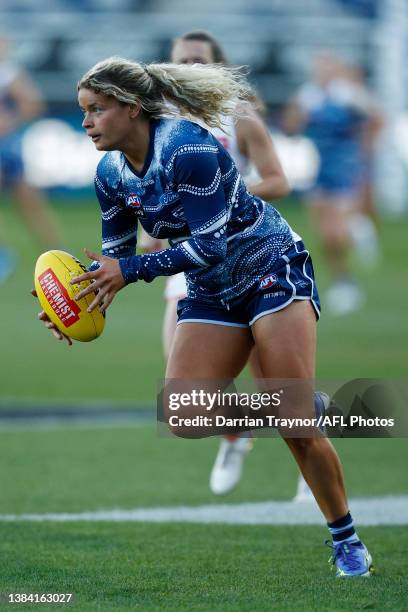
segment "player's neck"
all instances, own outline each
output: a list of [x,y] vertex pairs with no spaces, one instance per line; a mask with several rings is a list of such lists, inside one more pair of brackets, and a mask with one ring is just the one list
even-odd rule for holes
[[142,172],[149,149],[150,139],[150,121],[147,119],[139,119],[135,124],[131,134],[121,148],[122,151],[131,165],[134,167],[137,172]]

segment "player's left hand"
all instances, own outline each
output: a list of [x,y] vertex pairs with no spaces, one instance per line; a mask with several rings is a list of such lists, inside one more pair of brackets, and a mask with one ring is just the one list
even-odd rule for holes
[[93,281],[88,287],[80,291],[75,297],[76,302],[91,293],[95,292],[96,296],[86,311],[91,312],[99,305],[100,312],[104,313],[113,300],[117,292],[125,286],[125,281],[122,275],[118,259],[112,258],[92,252],[85,248],[85,253],[90,260],[99,261],[100,267],[96,270],[87,272],[72,279],[71,284],[78,284],[87,280]]
[[[47,314],[43,311],[38,313],[38,319],[43,322],[46,328],[49,329],[57,340],[64,340],[67,342],[68,346],[72,346],[73,343],[71,338],[63,333],[56,327],[54,323],[52,323]],[[36,292],[35,288],[31,290],[31,294],[36,298],[38,298],[37,292]]]

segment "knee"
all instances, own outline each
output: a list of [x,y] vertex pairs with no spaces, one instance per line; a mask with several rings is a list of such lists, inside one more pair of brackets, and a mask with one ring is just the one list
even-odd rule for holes
[[201,439],[207,437],[211,434],[201,428],[197,427],[191,427],[177,424],[171,420],[167,425],[169,433],[178,438],[187,439]]
[[192,437],[188,435],[188,431],[185,428],[177,426],[168,422],[167,425],[169,433],[174,436],[180,438],[185,438]]
[[320,437],[302,438],[285,438],[285,441],[291,451],[298,455],[306,456],[315,449],[319,447],[324,439]]
[[183,438],[185,433],[185,428],[180,426],[178,415],[169,409],[169,405],[165,402],[162,406],[161,416],[160,420],[166,425],[169,433],[177,437]]
[[323,236],[323,241],[327,248],[339,248],[343,246],[348,240],[348,235],[346,231],[341,227],[335,227],[335,226],[326,230]]
[[174,435],[175,437],[187,439],[199,439],[212,435],[208,428],[203,426],[198,416],[195,417],[187,412],[182,410],[180,411],[172,411],[168,406],[164,406],[162,412],[160,420],[165,423],[170,434]]

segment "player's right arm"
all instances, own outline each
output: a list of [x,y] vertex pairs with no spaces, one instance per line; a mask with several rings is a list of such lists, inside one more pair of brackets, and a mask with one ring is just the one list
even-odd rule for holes
[[[128,257],[134,255],[136,250],[137,219],[131,212],[126,209],[120,197],[120,184],[116,184],[114,177],[110,176],[108,181],[105,172],[107,165],[106,155],[99,163],[95,179],[95,190],[100,204],[102,229],[102,256],[92,254],[95,258],[89,269],[94,271],[98,269],[98,275],[108,274],[110,279],[109,283],[98,296],[98,300],[101,304],[100,312],[103,312],[111,302],[116,294],[125,284],[120,269],[118,259],[122,257]],[[72,340],[62,333],[58,329],[50,320],[43,310],[37,316],[58,340],[66,340],[68,344],[72,346]],[[102,268],[104,260],[106,269]],[[37,297],[34,289],[32,294]],[[89,257],[91,252],[85,252]],[[76,300],[80,297],[78,293]]]
[[[227,251],[227,238],[225,228],[227,220],[227,214],[225,196],[221,181],[221,172],[217,156],[218,148],[210,144],[200,142],[183,143],[171,158],[168,171],[176,186],[191,235],[188,239],[156,253],[141,255],[119,256],[120,270],[125,284],[143,280],[149,283],[158,276],[170,276],[176,273],[205,268],[216,265],[225,259]],[[72,279],[72,284],[77,284],[85,280],[95,280],[94,289],[100,290],[90,307],[90,311],[103,301],[103,295],[108,291],[110,304],[115,293],[125,285],[121,284],[115,291],[117,275],[115,255],[109,251],[104,250],[100,259],[102,266]],[[78,300],[91,292],[91,287],[86,287],[77,296]],[[124,235],[120,244],[126,244]],[[136,236],[130,239],[136,244]]]
[[95,190],[100,206],[101,214],[102,236],[102,255],[117,259],[134,255],[136,251],[137,237],[137,218],[132,211],[126,208],[122,191],[122,184],[119,176],[108,174],[110,165],[110,154],[106,154],[98,164],[95,180]]
[[[121,163],[113,157],[118,153],[114,152],[113,154],[107,153],[98,164],[95,180],[95,189],[101,211],[102,237],[102,255],[95,254],[85,248],[85,254],[93,260],[88,273],[72,279],[72,284],[76,284],[81,279],[88,278],[95,283],[93,289],[97,295],[87,311],[91,312],[99,304],[100,311],[104,313],[113,300],[117,292],[125,286],[125,279],[118,261],[125,257],[129,258],[135,255],[137,242],[137,218],[131,209],[126,208],[119,169]],[[89,293],[89,287],[79,292],[75,299],[80,299]]]

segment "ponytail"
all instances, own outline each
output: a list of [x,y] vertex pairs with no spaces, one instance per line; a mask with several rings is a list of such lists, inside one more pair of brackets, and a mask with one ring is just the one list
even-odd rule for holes
[[202,120],[209,126],[221,126],[220,114],[237,115],[237,103],[252,100],[253,93],[245,78],[242,68],[235,68],[212,64],[196,64],[192,65],[165,63],[154,63],[146,65],[117,57],[112,57],[98,63],[85,74],[78,83],[78,89],[85,88],[113,97],[125,104],[140,103],[145,114],[150,117],[157,117],[168,114],[179,115],[189,115]]

